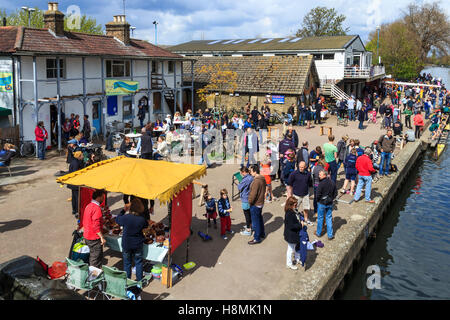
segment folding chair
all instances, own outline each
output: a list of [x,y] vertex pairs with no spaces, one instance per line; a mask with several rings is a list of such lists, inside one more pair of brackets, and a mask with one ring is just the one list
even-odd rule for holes
[[238,192],[235,196],[234,192],[234,188],[236,184],[236,187],[242,180],[243,178],[240,172],[239,171],[235,173],[234,173],[232,177],[232,199],[233,201],[236,195],[240,195],[239,194]]
[[[66,258],[67,266],[67,275],[66,284],[69,286],[79,290],[86,290],[87,292],[88,298],[90,298],[90,292],[101,286],[101,282],[104,280],[103,273],[93,280],[89,280],[89,265],[80,260],[76,261]],[[99,289],[94,297],[94,300],[101,291]]]
[[130,299],[127,294],[127,290],[132,287],[138,286],[141,288],[143,287],[143,283],[146,284],[151,278],[151,274],[146,276],[140,281],[135,281],[127,278],[126,272],[113,267],[104,266],[102,267],[106,284],[106,287],[103,293],[106,298],[110,300],[113,296],[114,297],[121,299],[129,300]]

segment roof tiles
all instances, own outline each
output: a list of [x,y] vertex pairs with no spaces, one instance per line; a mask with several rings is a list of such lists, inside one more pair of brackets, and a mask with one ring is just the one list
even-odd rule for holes
[[8,53],[27,52],[34,53],[53,54],[111,56],[142,57],[140,58],[153,57],[184,59],[179,55],[163,49],[143,40],[131,39],[130,45],[125,45],[113,37],[102,35],[96,35],[74,32],[65,32],[65,37],[57,37],[46,29],[39,29],[19,27],[0,27],[0,52]]
[[[207,83],[210,75],[197,72],[202,66],[216,65],[217,64],[228,65],[225,69],[233,71],[237,73],[237,87],[236,92],[244,92],[290,94],[301,94],[305,88],[306,81],[311,68],[316,68],[311,54],[306,56],[276,56],[270,57],[260,56],[238,57],[196,57],[197,60],[194,66],[194,82]],[[191,69],[190,64],[183,64],[184,81],[191,81]],[[313,72],[318,82],[317,72],[315,69]]]

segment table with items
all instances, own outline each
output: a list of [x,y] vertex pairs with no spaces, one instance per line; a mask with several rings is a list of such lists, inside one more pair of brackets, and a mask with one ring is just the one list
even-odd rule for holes
[[[160,222],[158,223],[150,220],[149,226],[142,231],[145,238],[143,248],[143,259],[156,263],[162,263],[168,252],[168,239],[169,235],[167,226]],[[104,214],[104,224],[102,232],[106,241],[106,245],[112,250],[118,252],[122,252],[122,228],[115,220],[115,216],[111,215],[108,211]]]

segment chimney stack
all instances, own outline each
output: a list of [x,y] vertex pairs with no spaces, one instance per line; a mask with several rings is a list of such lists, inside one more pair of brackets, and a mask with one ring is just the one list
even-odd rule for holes
[[130,43],[130,24],[126,22],[125,15],[115,15],[112,22],[110,22],[105,25],[106,29],[106,35],[115,37],[125,44],[125,45],[129,45]]
[[58,3],[56,2],[48,2],[48,9],[44,14],[44,18],[45,28],[49,29],[58,36],[64,36],[64,14],[58,10]]

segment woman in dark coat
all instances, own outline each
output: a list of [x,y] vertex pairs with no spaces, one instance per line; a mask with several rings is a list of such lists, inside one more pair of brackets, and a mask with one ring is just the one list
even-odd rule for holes
[[[143,278],[143,250],[144,238],[142,230],[148,226],[148,223],[142,215],[145,209],[143,204],[138,198],[134,198],[130,204],[125,205],[125,207],[116,218],[116,222],[123,227],[122,245],[123,251],[123,261],[124,269],[127,274],[127,278],[131,279],[132,273],[132,261],[134,260],[136,268],[136,280],[140,282]],[[129,209],[130,213],[125,215],[125,212]]]
[[292,263],[292,253],[294,253],[295,258],[296,262],[300,262],[300,255],[296,251],[296,247],[300,241],[299,233],[302,228],[302,225],[298,216],[298,214],[295,210],[298,200],[292,196],[287,199],[285,206],[285,219],[284,223],[285,227],[284,232],[284,238],[288,244],[286,262],[286,267],[295,270],[299,268]]

